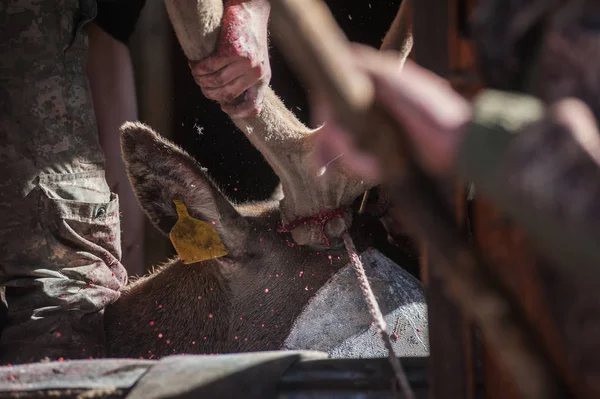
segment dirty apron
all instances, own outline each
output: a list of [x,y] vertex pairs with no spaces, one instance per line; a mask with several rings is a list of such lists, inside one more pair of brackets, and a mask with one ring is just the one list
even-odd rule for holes
[[105,180],[103,155],[99,142],[91,95],[86,75],[87,37],[81,26],[95,17],[97,6],[94,0],[1,0],[0,7],[2,30],[0,37],[0,284],[5,290],[5,318],[0,341],[0,363],[33,361],[45,359],[101,357],[104,350],[103,308],[119,298],[119,289],[126,281],[126,272],[120,261],[121,256],[118,199],[110,190]]

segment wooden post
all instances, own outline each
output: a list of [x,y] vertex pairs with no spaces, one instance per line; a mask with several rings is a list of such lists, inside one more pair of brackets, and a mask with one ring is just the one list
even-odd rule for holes
[[[475,392],[475,373],[472,349],[474,344],[473,340],[472,327],[466,320],[463,314],[442,290],[442,280],[431,271],[436,268],[430,261],[427,255],[427,243],[422,244],[421,275],[428,276],[424,282],[427,288],[427,298],[429,314],[430,356],[428,367],[430,388],[428,397],[437,399],[474,398]],[[461,58],[457,26],[457,0],[450,0],[441,2],[434,0],[421,0],[415,2],[413,19],[414,41],[414,60],[420,65],[447,79],[457,72],[457,60]],[[449,200],[454,203],[460,227],[466,227],[466,204],[462,186],[458,188],[456,197],[451,192]]]

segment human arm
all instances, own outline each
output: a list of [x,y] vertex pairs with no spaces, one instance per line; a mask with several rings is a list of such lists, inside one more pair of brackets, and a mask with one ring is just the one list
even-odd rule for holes
[[[129,51],[126,45],[115,37],[125,41],[133,30],[132,26],[112,20],[111,26],[116,26],[116,31],[105,28],[94,22],[88,25],[87,29],[89,45],[87,72],[91,88],[98,128],[99,138],[106,160],[106,178],[111,190],[119,195],[122,231],[122,262],[130,275],[144,274],[143,240],[144,236],[144,214],[138,203],[126,173],[125,166],[121,155],[119,127],[126,121],[138,119],[133,71]],[[109,34],[107,30],[115,35]]]
[[[499,207],[533,235],[544,250],[565,263],[567,258],[591,265],[600,261],[596,243],[600,235],[600,229],[596,220],[598,197],[600,190],[600,139],[594,118],[585,104],[569,98],[547,108],[539,99],[521,94],[487,91],[477,98],[473,106],[452,90],[448,83],[408,61],[400,75],[390,58],[361,47],[357,52],[357,61],[371,77],[375,86],[377,99],[405,128],[408,140],[413,144],[417,160],[430,175],[441,178],[457,175],[464,181],[474,181],[478,192],[495,201]],[[360,152],[353,145],[350,135],[329,118],[329,124],[319,133],[322,150],[319,162],[323,164],[330,160],[332,155],[344,153],[345,164],[361,174],[377,177],[382,166],[375,157]],[[327,104],[315,103],[316,111],[322,115],[330,115]]]
[[[270,81],[271,73],[268,50],[267,27],[270,9],[269,0],[224,0],[223,5],[223,13],[222,26],[217,41],[216,50],[206,58],[198,60],[190,60],[189,64],[195,81],[202,89],[204,95],[208,98],[219,102],[226,113],[235,118],[257,115],[262,108],[266,89]],[[211,0],[200,1],[200,7],[212,7]]]

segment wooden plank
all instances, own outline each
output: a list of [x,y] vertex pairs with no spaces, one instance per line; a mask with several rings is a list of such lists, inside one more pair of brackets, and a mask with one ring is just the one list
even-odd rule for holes
[[[430,388],[429,397],[438,399],[473,398],[474,388],[471,355],[471,329],[456,305],[451,302],[443,291],[442,279],[435,275],[435,265],[431,264],[427,251],[427,243],[422,243],[421,274],[423,281],[427,288],[427,296],[429,319],[430,350],[429,375]],[[449,76],[452,71],[452,44],[448,33],[454,28],[451,20],[454,15],[455,5],[453,1],[420,0],[415,2],[413,8],[413,26],[414,38],[413,59],[420,65],[443,77]],[[463,206],[462,201],[456,200],[457,209]],[[465,215],[457,214],[460,221]]]

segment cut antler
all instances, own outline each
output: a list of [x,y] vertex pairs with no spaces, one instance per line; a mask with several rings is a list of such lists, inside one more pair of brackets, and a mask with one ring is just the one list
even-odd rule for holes
[[[243,131],[250,141],[263,155],[280,179],[285,197],[281,200],[282,218],[284,223],[290,223],[299,218],[312,216],[324,211],[339,209],[352,203],[360,194],[373,185],[333,166],[327,170],[327,178],[317,175],[311,162],[314,145],[313,135],[315,131],[302,124],[292,112],[288,110],[272,89],[268,87],[261,113],[255,117],[232,119],[238,128]],[[179,41],[187,58],[191,60],[202,60],[214,51],[220,30],[223,11],[223,0],[165,0],[167,10]],[[328,239],[341,237],[341,233],[347,229],[351,222],[350,212],[345,212],[343,217],[332,219],[325,227],[325,238],[319,227],[309,223],[295,226],[292,231],[293,238],[298,244],[321,245],[327,243]]]

